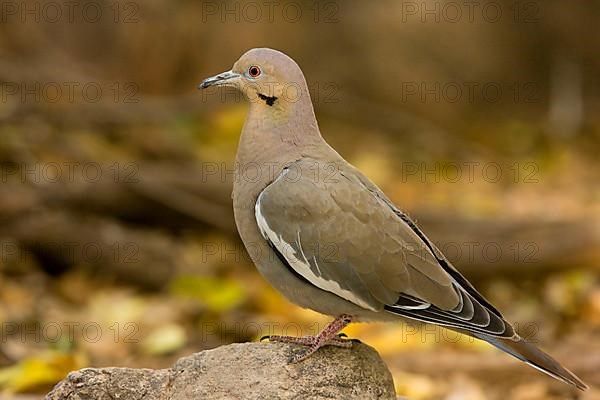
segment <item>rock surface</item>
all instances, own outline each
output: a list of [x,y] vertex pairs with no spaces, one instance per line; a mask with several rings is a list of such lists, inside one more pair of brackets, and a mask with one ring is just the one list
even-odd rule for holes
[[279,343],[245,343],[224,346],[179,359],[171,368],[159,370],[119,368],[84,369],[70,373],[67,378],[59,383],[47,396],[46,400],[111,400],[120,399],[143,400],[242,399],[246,400],[267,399],[396,399],[392,377],[388,369],[375,350],[365,344],[355,344],[352,349],[325,347],[303,362],[289,365],[287,361],[293,352],[298,351],[298,346]]

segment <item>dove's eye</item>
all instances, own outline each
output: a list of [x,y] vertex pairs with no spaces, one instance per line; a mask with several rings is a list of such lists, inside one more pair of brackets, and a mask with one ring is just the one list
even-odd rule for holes
[[253,78],[257,78],[261,73],[261,69],[257,66],[254,65],[249,67],[248,72],[249,76]]

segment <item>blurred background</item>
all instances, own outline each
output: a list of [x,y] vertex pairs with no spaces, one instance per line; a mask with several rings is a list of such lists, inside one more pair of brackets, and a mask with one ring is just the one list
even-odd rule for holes
[[[410,214],[455,264],[525,335],[549,351],[592,386],[600,384],[600,112],[599,2],[485,1],[385,1],[375,2],[126,0],[24,1],[1,0],[0,11],[0,387],[5,395],[36,399],[72,370],[88,366],[166,367],[181,356],[233,342],[252,341],[268,334],[314,334],[330,319],[291,305],[262,280],[247,256],[234,228],[230,200],[234,153],[247,106],[242,97],[227,89],[196,90],[201,79],[229,69],[241,54],[252,47],[273,47],[293,56],[306,75],[323,135],[338,151],[384,189],[397,204]],[[358,324],[344,331],[378,349],[393,373],[398,394],[413,399],[597,399],[597,389],[581,395],[482,343],[441,329],[426,326]]]

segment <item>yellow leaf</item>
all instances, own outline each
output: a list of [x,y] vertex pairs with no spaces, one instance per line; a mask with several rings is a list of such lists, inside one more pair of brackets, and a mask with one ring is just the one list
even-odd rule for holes
[[38,355],[23,359],[18,363],[12,366],[0,369],[0,387],[9,392],[19,392],[30,391],[37,388],[43,388],[51,386],[63,379],[71,371],[85,367],[86,363],[83,356],[76,354],[66,354],[53,351],[49,351]]
[[220,313],[233,309],[243,303],[247,297],[247,293],[240,283],[231,279],[223,279],[211,277],[189,276],[181,276],[173,280],[171,287],[171,292],[180,295],[195,298],[202,302],[212,311]]
[[187,339],[185,330],[180,326],[176,324],[168,324],[157,329],[152,332],[142,341],[141,346],[143,351],[148,354],[157,355],[161,355],[171,353],[179,349],[185,345]]

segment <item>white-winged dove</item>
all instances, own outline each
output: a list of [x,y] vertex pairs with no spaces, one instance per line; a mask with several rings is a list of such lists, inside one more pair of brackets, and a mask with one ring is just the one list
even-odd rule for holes
[[292,362],[301,361],[325,345],[350,347],[352,342],[337,334],[351,321],[395,321],[402,317],[443,326],[486,341],[551,376],[582,389],[587,387],[580,379],[538,348],[520,337],[502,315],[450,263],[409,217],[391,202],[381,190],[326,143],[319,130],[305,79],[300,68],[290,57],[276,50],[262,48],[249,50],[236,62],[231,70],[204,80],[199,87],[229,86],[239,89],[251,103],[242,132],[236,158],[233,203],[236,223],[240,236],[258,269],[268,282],[295,304],[337,318],[318,335],[298,337],[270,336],[269,340],[296,343],[307,347],[292,358]]

